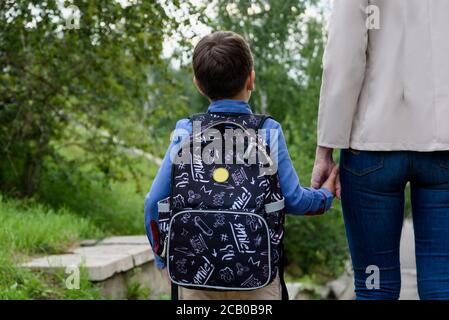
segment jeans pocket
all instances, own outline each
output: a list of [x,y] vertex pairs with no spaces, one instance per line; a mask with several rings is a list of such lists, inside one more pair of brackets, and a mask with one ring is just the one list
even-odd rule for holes
[[342,167],[347,171],[357,176],[364,176],[379,170],[383,168],[384,164],[384,156],[382,152],[360,151],[351,149],[347,149],[342,151],[341,161],[342,163]]

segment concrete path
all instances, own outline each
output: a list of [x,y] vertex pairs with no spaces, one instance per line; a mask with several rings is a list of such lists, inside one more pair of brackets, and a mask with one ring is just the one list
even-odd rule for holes
[[129,236],[127,237],[111,237],[98,242],[96,241],[84,241],[79,248],[75,248],[70,250],[65,254],[40,257],[22,265],[23,267],[35,270],[52,272],[58,270],[63,270],[68,267],[77,267],[84,266],[87,270],[90,281],[104,281],[121,272],[126,272],[130,270],[141,266],[154,260],[154,258],[149,246],[146,236]]
[[158,299],[162,296],[166,296],[171,291],[167,283],[155,265],[153,255],[146,236],[109,237],[101,241],[93,240],[86,240],[82,242],[80,247],[74,248],[64,254],[38,257],[21,266],[25,268],[49,273],[60,272],[68,276],[73,272],[77,272],[77,267],[83,266],[87,272],[89,280],[97,284],[101,290],[102,295],[114,299],[125,299],[136,294],[132,289],[138,288],[141,295],[148,291],[147,298]]
[[414,234],[413,229],[413,225],[412,221],[407,219],[404,223],[402,234],[401,243],[401,265],[402,283],[400,299],[403,300],[415,300],[419,299],[417,291],[416,268],[415,251]]

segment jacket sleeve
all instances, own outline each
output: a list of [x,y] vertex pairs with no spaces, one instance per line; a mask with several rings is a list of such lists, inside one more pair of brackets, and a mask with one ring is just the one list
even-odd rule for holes
[[172,165],[172,157],[176,152],[184,138],[190,134],[191,126],[189,129],[189,120],[185,119],[178,122],[175,130],[172,136],[172,141],[168,149],[157,174],[147,195],[146,195],[144,208],[145,224],[146,233],[155,254],[155,259],[157,267],[161,269],[165,267],[165,261],[155,253],[159,250],[155,247],[159,245],[159,219],[157,205],[159,201],[164,199],[170,196]]
[[333,2],[333,8],[329,24],[328,39],[323,60],[323,75],[320,100],[318,123],[318,146],[334,148],[349,148],[352,124],[355,113],[360,92],[364,81],[366,64],[366,54],[368,39],[368,30],[366,25],[368,16],[366,12],[369,5],[368,0],[338,0]]
[[310,188],[305,188],[301,186],[298,176],[290,158],[282,129],[279,123],[269,118],[264,125],[264,129],[268,129],[266,140],[269,145],[274,160],[277,164],[281,190],[285,199],[285,207],[286,213],[297,215],[319,215],[330,209],[333,201],[333,196],[331,192],[323,188],[318,190]]

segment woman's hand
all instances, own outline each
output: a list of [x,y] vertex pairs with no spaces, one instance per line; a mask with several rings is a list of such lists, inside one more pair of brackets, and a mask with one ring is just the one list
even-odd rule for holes
[[[333,149],[319,146],[317,148],[315,162],[312,174],[311,184],[312,188],[318,189],[324,186],[323,185],[328,179],[333,171],[333,169],[337,166],[333,159],[332,155]],[[339,200],[341,196],[341,186],[339,178],[338,171],[335,180],[335,195]]]
[[339,168],[338,166],[334,166],[328,178],[324,183],[322,186],[322,188],[324,188],[331,192],[334,196],[335,197],[337,193],[337,180],[339,176]]

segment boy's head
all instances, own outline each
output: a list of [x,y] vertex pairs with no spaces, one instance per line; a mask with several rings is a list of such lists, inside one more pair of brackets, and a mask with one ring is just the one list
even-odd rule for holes
[[193,56],[193,69],[195,77],[195,83],[200,91],[211,100],[238,98],[243,99],[249,99],[250,93],[253,89],[254,75],[252,54],[248,44],[240,35],[232,32],[215,32],[201,39],[195,48]]

